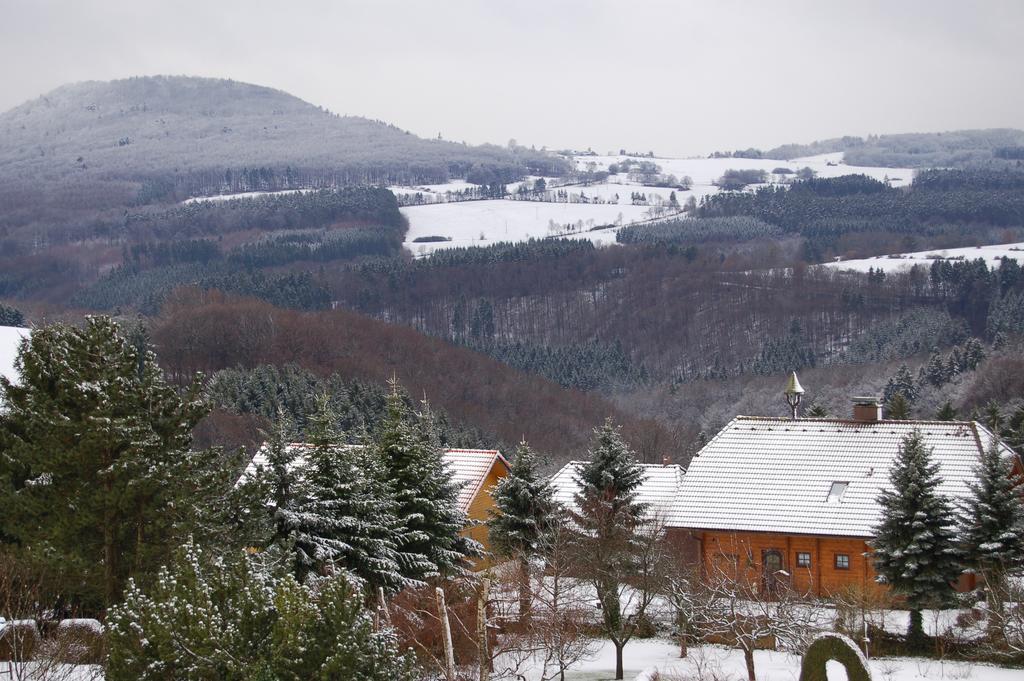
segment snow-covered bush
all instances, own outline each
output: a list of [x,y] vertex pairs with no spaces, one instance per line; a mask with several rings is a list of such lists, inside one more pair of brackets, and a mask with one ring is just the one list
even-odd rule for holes
[[160,679],[281,680],[358,678],[373,681],[410,681],[415,678],[412,658],[399,650],[391,630],[375,630],[371,616],[363,608],[361,589],[348,575],[340,574],[302,586],[290,576],[276,578],[250,554],[228,559],[211,559],[191,542],[180,550],[173,565],[162,569],[154,587],[146,594],[133,583],[129,587],[124,603],[112,609],[108,620],[109,636],[108,681]]

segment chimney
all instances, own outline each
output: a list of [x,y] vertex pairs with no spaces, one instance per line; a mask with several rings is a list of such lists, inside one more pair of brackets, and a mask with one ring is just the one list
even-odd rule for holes
[[660,464],[664,467],[665,467],[669,466],[672,462],[671,456],[667,454],[663,454],[662,459],[662,463]]
[[872,396],[865,397],[853,397],[853,420],[859,422],[872,423],[882,420],[882,405],[879,398]]

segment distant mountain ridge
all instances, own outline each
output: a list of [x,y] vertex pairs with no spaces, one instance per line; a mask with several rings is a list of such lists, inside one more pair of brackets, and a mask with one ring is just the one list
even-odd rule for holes
[[503,179],[525,171],[553,171],[564,161],[538,152],[487,145],[478,147],[417,137],[392,125],[356,116],[339,116],[282,91],[230,80],[176,76],[152,76],[66,85],[0,114],[0,179],[51,181],[87,177],[136,180],[145,176],[181,175],[258,168],[333,171],[340,182],[443,181],[452,176],[463,176],[475,168],[494,170]]

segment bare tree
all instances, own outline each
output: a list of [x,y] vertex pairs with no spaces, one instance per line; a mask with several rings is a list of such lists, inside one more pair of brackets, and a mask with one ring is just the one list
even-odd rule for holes
[[628,539],[621,536],[609,535],[596,544],[591,540],[576,544],[574,548],[574,568],[595,591],[600,615],[598,623],[600,629],[616,648],[616,679],[623,678],[623,649],[641,629],[649,626],[654,603],[657,597],[664,592],[671,556],[665,537],[664,524],[660,519],[641,521],[634,526]]
[[518,574],[507,568],[505,579],[499,581],[499,588],[505,594],[492,598],[496,619],[507,623],[499,637],[494,655],[496,662],[493,678],[523,679],[526,667],[531,668],[531,676],[539,681],[564,680],[566,671],[576,664],[596,654],[597,644],[592,632],[596,614],[593,601],[586,584],[577,579],[578,569],[574,556],[572,530],[563,522],[557,522],[546,532],[540,549],[545,558],[541,569],[532,570],[533,577],[530,581],[531,618],[524,626],[515,613],[522,583]]
[[[98,663],[101,657],[102,631],[96,620],[66,620],[64,624],[56,622],[54,609],[44,606],[43,602],[49,602],[44,576],[37,570],[30,570],[9,556],[0,554],[0,677],[6,677],[13,681],[68,681],[72,679],[86,681],[103,678]],[[48,634],[44,637],[40,622]]]
[[[769,580],[762,580],[741,564],[736,555],[723,553],[703,569],[703,574],[693,570],[676,574],[666,582],[669,600],[678,608],[677,618],[683,631],[681,647],[685,645],[687,635],[700,636],[704,641],[734,646],[743,652],[748,681],[756,681],[754,651],[763,648],[781,648],[800,653],[825,623],[822,611],[791,587],[786,572],[780,571]],[[746,548],[745,565],[753,565],[753,555]]]
[[[998,596],[988,592],[986,600],[986,616],[976,618],[968,623],[961,624],[972,641],[981,641],[985,653],[994,657],[1017,661],[1024,660],[1024,584],[1021,580],[1022,574],[1006,579],[1001,575],[995,584],[989,584],[985,582],[986,575],[982,573],[982,588],[998,592]],[[998,598],[1001,606],[995,608],[987,604]]]

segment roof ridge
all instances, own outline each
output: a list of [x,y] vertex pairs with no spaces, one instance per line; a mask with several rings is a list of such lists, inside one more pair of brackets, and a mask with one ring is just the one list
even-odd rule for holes
[[[862,421],[857,419],[832,417],[826,418],[806,418],[802,417],[795,419],[782,416],[759,416],[737,415],[733,420],[776,422],[837,423],[867,425],[876,425],[880,424],[891,425],[905,424],[971,427],[976,421],[957,420],[949,421],[930,419],[882,419],[874,421]],[[728,423],[723,430],[729,427]]]

